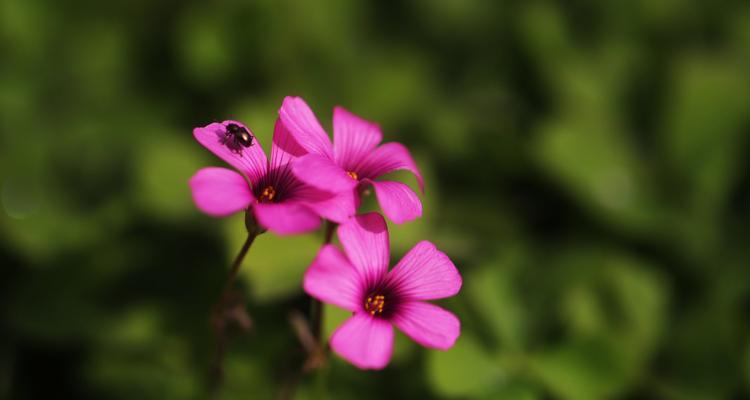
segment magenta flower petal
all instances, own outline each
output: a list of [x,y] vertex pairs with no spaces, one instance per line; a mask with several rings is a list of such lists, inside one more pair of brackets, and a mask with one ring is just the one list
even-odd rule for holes
[[247,127],[239,122],[230,120],[220,123],[212,123],[204,127],[195,128],[193,132],[194,136],[199,143],[220,158],[232,166],[246,175],[254,183],[263,176],[267,169],[267,158],[260,144],[253,138],[252,145],[248,147],[241,147],[239,152],[231,150],[226,144],[222,144],[222,138],[226,134],[228,124],[235,124],[250,131]]
[[421,242],[412,249],[391,272],[387,272],[389,253],[386,222],[377,212],[354,217],[338,227],[338,235],[347,257],[330,245],[325,245],[305,275],[304,284],[305,291],[315,298],[350,310],[355,314],[338,328],[331,337],[330,344],[335,352],[356,366],[363,369],[381,369],[390,361],[393,347],[393,324],[417,342],[425,346],[444,350],[452,347],[460,333],[460,322],[455,315],[439,307],[421,301],[449,296],[457,293],[461,286],[461,278],[452,262],[430,242]]
[[354,312],[362,309],[359,280],[357,271],[342,252],[329,244],[322,247],[314,261],[305,273],[303,286],[306,292],[318,300],[333,304],[347,310]]
[[389,279],[397,284],[404,296],[412,300],[427,300],[444,298],[455,295],[461,289],[462,279],[455,266],[446,254],[440,251],[431,243],[427,241],[422,241],[409,251],[394,268],[389,274]]
[[356,167],[360,160],[364,159],[382,140],[382,133],[380,127],[376,124],[365,120],[349,112],[341,107],[335,107],[333,114],[334,157],[337,163],[345,168],[352,170]]
[[390,360],[393,350],[394,331],[390,323],[381,319],[371,318],[369,314],[359,313],[346,320],[333,334],[330,341],[332,349],[343,358],[362,369],[383,369]]
[[277,118],[274,126],[274,130],[271,154],[271,160],[270,164],[271,170],[278,170],[290,164],[298,158],[309,153],[299,144],[294,136],[290,134],[288,127],[284,124],[280,118]]
[[[378,147],[382,139],[382,133],[378,125],[361,118],[340,107],[335,107],[333,115],[334,144],[333,145],[311,110],[300,97],[286,97],[279,113],[280,119],[288,135],[293,137],[294,145],[279,146],[301,158],[304,152],[312,154],[294,164],[293,174],[301,181],[316,188],[337,193],[350,191],[353,182],[368,182],[374,180],[384,174],[401,169],[410,171],[416,176],[421,191],[424,192],[424,183],[420,172],[406,147],[398,143],[388,143]],[[403,223],[421,216],[421,203],[414,193],[405,187],[390,183],[376,186],[376,193],[385,214],[396,223]],[[360,200],[360,192],[355,192],[355,202],[358,207]],[[272,169],[276,162],[272,154]]]
[[357,199],[354,190],[334,194],[309,186],[301,186],[295,192],[295,198],[306,203],[306,205],[322,217],[337,223],[342,223],[350,219],[356,213]]
[[314,114],[307,104],[300,97],[286,97],[279,112],[280,118],[285,126],[294,133],[299,144],[309,152],[332,158],[332,144],[328,136],[321,126]]
[[424,192],[424,183],[420,172],[407,148],[403,144],[392,142],[381,145],[369,154],[361,163],[359,167],[359,173],[361,177],[366,178],[374,179],[384,174],[398,170],[406,170],[412,172],[417,179],[421,191]]
[[338,227],[338,237],[350,261],[357,269],[364,280],[377,280],[387,272],[389,260],[389,241],[387,227],[384,218],[376,213],[370,213],[355,216]]
[[228,169],[216,167],[207,167],[198,171],[189,181],[194,201],[198,208],[207,214],[217,217],[227,216],[246,208],[254,201],[254,197],[244,177],[238,173]]
[[446,350],[452,347],[460,334],[460,322],[454,314],[438,306],[423,302],[411,302],[400,305],[398,314],[392,320],[393,324],[416,342],[424,346],[437,349]]
[[320,219],[314,212],[304,205],[299,203],[286,201],[281,203],[258,203],[253,205],[254,216],[262,226],[275,233],[281,235],[295,234],[308,232],[317,229],[320,225]]
[[293,171],[297,178],[308,184],[321,189],[337,193],[340,192],[353,190],[357,185],[358,181],[349,176],[341,167],[328,158],[315,154],[309,154],[298,159],[293,166]]
[[379,181],[365,180],[374,187],[376,197],[384,214],[393,222],[399,224],[421,217],[422,213],[422,204],[419,198],[410,187],[402,183],[393,181]]

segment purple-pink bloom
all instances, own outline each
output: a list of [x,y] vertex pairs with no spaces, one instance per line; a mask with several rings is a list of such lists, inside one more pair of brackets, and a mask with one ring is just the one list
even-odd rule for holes
[[257,222],[264,228],[281,235],[306,232],[316,229],[320,224],[320,216],[341,223],[355,213],[355,205],[353,197],[319,189],[304,183],[295,177],[292,171],[292,164],[298,157],[306,153],[291,136],[282,122],[278,119],[275,125],[270,163],[261,146],[244,124],[236,121],[225,121],[221,123],[212,123],[204,127],[195,128],[193,133],[199,143],[236,169],[240,173],[225,168],[209,167],[199,170],[189,181],[193,197],[198,208],[207,214],[218,217],[226,216],[250,208]]
[[425,301],[453,296],[460,290],[462,279],[451,260],[428,241],[422,241],[409,251],[393,269],[389,271],[389,241],[387,227],[382,216],[374,212],[357,216],[339,226],[337,234],[345,252],[330,244],[323,246],[304,276],[304,288],[307,293],[318,300],[336,305],[354,313],[332,335],[330,343],[335,352],[356,366],[363,369],[380,369],[386,366],[392,354],[394,335],[393,325],[422,346],[444,350],[452,347],[460,333],[460,322],[454,314]]
[[369,185],[373,187],[377,199],[384,214],[396,224],[414,220],[422,215],[422,204],[412,189],[400,182],[375,180],[380,176],[396,170],[408,170],[416,176],[421,190],[424,191],[423,179],[411,155],[403,144],[392,142],[378,146],[382,140],[382,134],[378,125],[367,121],[339,107],[334,107],[333,118],[333,144],[308,106],[300,97],[286,97],[279,112],[280,118],[300,144],[309,154],[302,157],[295,164],[293,170],[296,176],[303,181],[321,189],[339,192],[346,191],[353,191],[359,201],[359,191]]

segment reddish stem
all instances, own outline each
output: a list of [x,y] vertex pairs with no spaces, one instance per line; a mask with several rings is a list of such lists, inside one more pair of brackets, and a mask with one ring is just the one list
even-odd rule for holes
[[[232,289],[238,277],[242,262],[251,246],[258,234],[257,230],[250,230],[248,236],[239,252],[235,258],[230,270],[229,275],[218,301],[214,307],[212,313],[212,323],[214,331],[215,343],[215,348],[211,366],[210,379],[210,387],[215,396],[218,392],[224,380],[224,373],[223,364],[228,340],[227,331],[227,324],[231,318],[234,320],[244,329],[249,329],[250,325],[250,319],[244,311],[244,304],[237,296],[233,296]],[[242,307],[242,312],[236,312],[236,306]],[[228,307],[231,303],[235,303],[239,300],[239,304]]]

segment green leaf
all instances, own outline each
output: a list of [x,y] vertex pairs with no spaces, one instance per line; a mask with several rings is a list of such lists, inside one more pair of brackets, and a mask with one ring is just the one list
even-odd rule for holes
[[520,350],[524,345],[526,334],[523,303],[519,294],[516,289],[516,268],[523,267],[523,254],[521,249],[509,246],[509,251],[493,263],[487,264],[472,271],[466,278],[466,286],[464,291],[489,327],[502,346],[514,350]]
[[559,179],[561,185],[581,201],[591,206],[597,214],[609,221],[630,230],[649,231],[657,228],[664,220],[666,212],[656,201],[653,191],[646,179],[634,151],[623,132],[615,125],[605,119],[577,117],[570,116],[553,120],[541,128],[540,135],[536,143],[536,157],[548,174]]
[[468,332],[463,332],[457,341],[454,347],[446,351],[430,351],[428,361],[428,374],[433,387],[437,392],[445,396],[467,396],[478,395],[489,390],[491,386],[503,379],[504,373],[488,352]]
[[571,342],[557,349],[541,353],[531,358],[530,367],[533,372],[553,393],[562,398],[580,400],[610,398],[614,396],[626,386],[628,377],[627,370],[629,349],[621,347],[618,343],[604,338],[594,340]]
[[615,249],[582,247],[565,253],[556,261],[556,266],[567,279],[562,281],[561,308],[565,328],[563,338],[559,344],[551,344],[531,356],[530,369],[537,379],[558,396],[571,399],[596,399],[617,396],[636,381],[647,362],[651,359],[666,320],[668,289],[652,265]]
[[679,221],[689,251],[700,254],[716,246],[721,238],[720,223],[727,198],[741,171],[742,150],[747,142],[746,128],[750,120],[750,94],[747,89],[750,85],[746,69],[729,58],[719,58],[704,56],[696,56],[682,60],[677,65],[673,74],[673,90],[667,93],[669,106],[665,113],[663,136],[666,158],[681,180],[679,188],[680,205],[685,214]]

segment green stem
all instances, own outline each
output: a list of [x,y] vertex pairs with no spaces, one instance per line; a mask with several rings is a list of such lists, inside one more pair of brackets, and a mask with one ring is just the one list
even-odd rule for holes
[[324,315],[324,310],[323,306],[321,302],[315,299],[311,299],[310,312],[311,328],[310,326],[311,332],[315,338],[319,346],[323,344],[321,339],[322,333],[322,327]]
[[[315,376],[312,389],[314,398],[319,399],[326,399],[326,383],[328,371],[326,360],[328,348],[325,342],[323,331],[324,311],[323,304],[319,301],[311,297],[310,300],[310,309],[307,322],[303,320],[301,329],[309,333],[315,341],[316,346],[308,346],[304,344],[309,342],[302,337],[310,337],[303,334],[298,334],[303,345],[310,352],[306,361],[302,368],[297,371],[293,372],[285,379],[285,383],[281,388],[278,399],[287,400],[293,397],[300,380],[304,374],[315,371]],[[331,243],[337,224],[326,220],[323,245]]]
[[327,220],[326,224],[326,228],[325,235],[324,244],[330,244],[332,241],[333,235],[338,225],[338,224],[335,223]]
[[[311,309],[310,313],[311,319],[311,331],[319,345],[322,349],[324,345],[323,333],[324,309],[322,304],[318,299],[311,298]],[[326,221],[324,240],[323,244],[330,244],[332,240],[337,224],[330,221]]]
[[236,280],[243,261],[252,244],[257,236],[257,233],[253,232],[248,234],[248,236],[236,257],[231,267],[228,279],[224,287],[220,300],[220,304],[226,301],[226,297],[227,299]]
[[317,371],[313,385],[313,398],[319,400],[324,400],[328,398],[327,393],[327,380],[329,373],[329,368],[330,368],[328,363],[324,363]]
[[232,296],[232,289],[237,279],[243,261],[258,234],[258,230],[249,230],[247,238],[233,262],[228,277],[218,301],[214,307],[212,318],[215,340],[215,346],[214,355],[212,360],[210,382],[211,390],[216,394],[222,385],[224,376],[223,364],[228,340],[226,332],[227,324],[227,304]]
[[[327,345],[325,341],[323,329],[324,315],[324,311],[323,304],[316,299],[312,299],[312,331],[318,344],[318,351],[320,352],[318,356],[322,358],[322,364],[317,371],[315,379],[313,392],[316,399],[327,399],[327,386],[328,364],[326,361],[327,355]],[[324,241],[324,245],[331,243],[337,224],[327,220]]]

